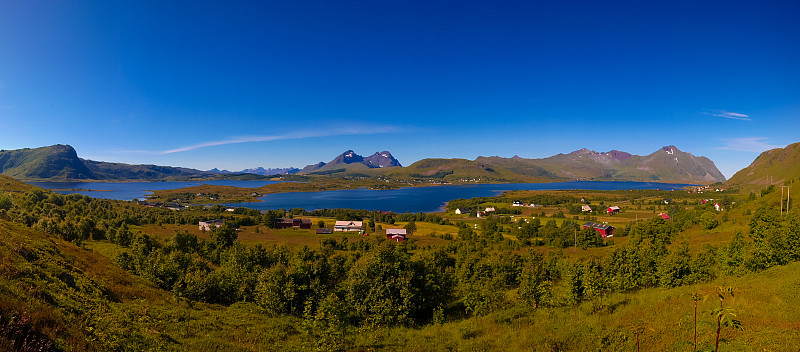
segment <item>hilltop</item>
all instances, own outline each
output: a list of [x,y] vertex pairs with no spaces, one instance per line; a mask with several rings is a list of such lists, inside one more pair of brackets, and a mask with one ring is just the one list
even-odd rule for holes
[[800,177],[800,142],[782,148],[777,148],[766,151],[762,153],[747,167],[734,174],[725,184],[729,187],[733,187],[740,188],[746,192],[764,189],[769,185],[781,185],[789,181]]

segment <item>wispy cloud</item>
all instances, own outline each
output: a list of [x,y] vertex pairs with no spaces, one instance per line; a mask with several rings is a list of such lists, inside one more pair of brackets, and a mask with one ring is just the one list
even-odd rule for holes
[[703,114],[731,119],[748,121],[752,120],[749,115],[734,112],[730,112],[722,110],[712,110],[704,113]]
[[356,135],[368,135],[375,134],[399,132],[404,129],[394,126],[351,126],[344,128],[335,128],[326,130],[292,133],[277,135],[255,136],[244,136],[234,137],[227,139],[207,142],[156,152],[159,154],[169,154],[189,151],[209,147],[232,144],[256,142],[264,142],[280,140],[311,138],[335,136]]
[[715,149],[747,152],[759,153],[771,149],[783,147],[779,145],[773,145],[767,143],[768,138],[764,137],[747,137],[743,138],[723,139],[724,145]]

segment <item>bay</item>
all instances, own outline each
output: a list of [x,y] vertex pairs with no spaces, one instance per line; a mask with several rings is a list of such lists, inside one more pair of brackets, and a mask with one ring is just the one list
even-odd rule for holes
[[675,184],[652,182],[606,181],[572,181],[570,182],[490,184],[447,185],[437,186],[415,187],[387,190],[354,189],[313,192],[294,192],[269,194],[260,198],[264,202],[254,203],[227,203],[222,205],[233,207],[244,207],[261,210],[301,208],[307,210],[341,208],[391,211],[400,213],[409,212],[435,212],[443,210],[445,203],[453,199],[495,196],[509,190],[572,190],[576,189],[597,190],[657,189],[666,190],[680,190],[690,184]]
[[239,180],[212,180],[208,181],[174,181],[152,182],[27,182],[30,184],[42,188],[52,190],[61,194],[78,194],[85,195],[96,198],[100,198],[122,200],[144,200],[146,196],[153,193],[149,191],[174,189],[188,187],[203,185],[211,185],[230,186],[248,188],[258,187],[283,181],[249,180],[245,181]]

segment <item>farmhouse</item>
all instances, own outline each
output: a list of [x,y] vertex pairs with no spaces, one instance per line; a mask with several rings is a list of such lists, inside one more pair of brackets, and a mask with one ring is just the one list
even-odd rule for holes
[[386,229],[386,238],[398,242],[404,241],[408,238],[406,238],[407,234],[407,230],[405,229],[391,228],[390,229]]
[[224,222],[222,219],[213,219],[215,220],[211,220],[201,221],[199,223],[199,230],[204,231],[210,231],[212,225],[216,228],[218,228],[222,226]]
[[602,237],[612,237],[613,235],[614,227],[608,224],[604,224],[589,222],[587,222],[583,224],[583,229],[589,228],[593,228],[598,232],[600,233]]
[[486,208],[485,209],[485,213],[494,212],[497,210],[493,207],[488,207]]
[[608,208],[607,211],[608,214],[618,214],[620,211],[621,210],[619,206],[612,206]]
[[335,221],[334,231],[338,232],[345,231],[363,231],[363,221]]
[[274,228],[279,229],[284,229],[296,227],[302,229],[311,229],[312,224],[310,219],[288,218],[279,218],[281,219],[276,219],[275,223]]
[[514,201],[512,204],[512,206],[524,206],[525,204],[523,202],[519,201]]
[[592,212],[592,210],[590,206],[588,205],[582,205],[581,210],[583,212]]
[[458,208],[455,210],[455,214],[468,214],[470,213],[469,209],[463,208]]

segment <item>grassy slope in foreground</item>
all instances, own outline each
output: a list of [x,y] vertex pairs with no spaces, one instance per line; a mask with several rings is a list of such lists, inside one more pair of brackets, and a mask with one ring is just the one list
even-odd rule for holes
[[0,288],[0,351],[40,350],[93,351],[126,350],[136,351],[157,350],[177,351],[216,350],[220,351],[281,350],[283,345],[299,351],[301,342],[293,326],[297,325],[294,318],[273,318],[263,315],[254,304],[238,303],[227,307],[194,302],[190,304],[176,299],[171,293],[157,288],[151,283],[124,271],[98,252],[112,252],[119,247],[101,242],[91,243],[97,252],[81,248],[58,238],[31,230],[22,225],[0,220]]
[[[118,247],[101,242],[91,242],[88,250],[10,222],[0,220],[0,289],[0,351],[18,349],[11,340],[21,341],[31,346],[53,347],[66,350],[160,349],[171,350],[305,350],[312,345],[299,329],[301,321],[288,317],[268,317],[254,304],[244,303],[224,306],[176,301],[172,294],[120,269],[100,253],[112,254]],[[722,329],[722,351],[792,350],[800,339],[800,310],[796,309],[800,290],[800,262],[788,265],[741,277],[724,277],[709,283],[666,289],[646,289],[633,293],[613,294],[603,300],[601,308],[595,312],[596,302],[585,302],[577,307],[532,309],[520,304],[488,315],[419,328],[384,328],[348,331],[350,348],[364,350],[421,351],[474,350],[635,350],[635,329],[640,329],[642,350],[692,350],[692,293],[699,293],[702,298],[698,306],[698,340],[701,350],[713,347],[715,331],[710,312],[720,304],[714,292],[718,286],[736,287],[736,297],[723,303],[734,308],[745,329],[741,331]]]

